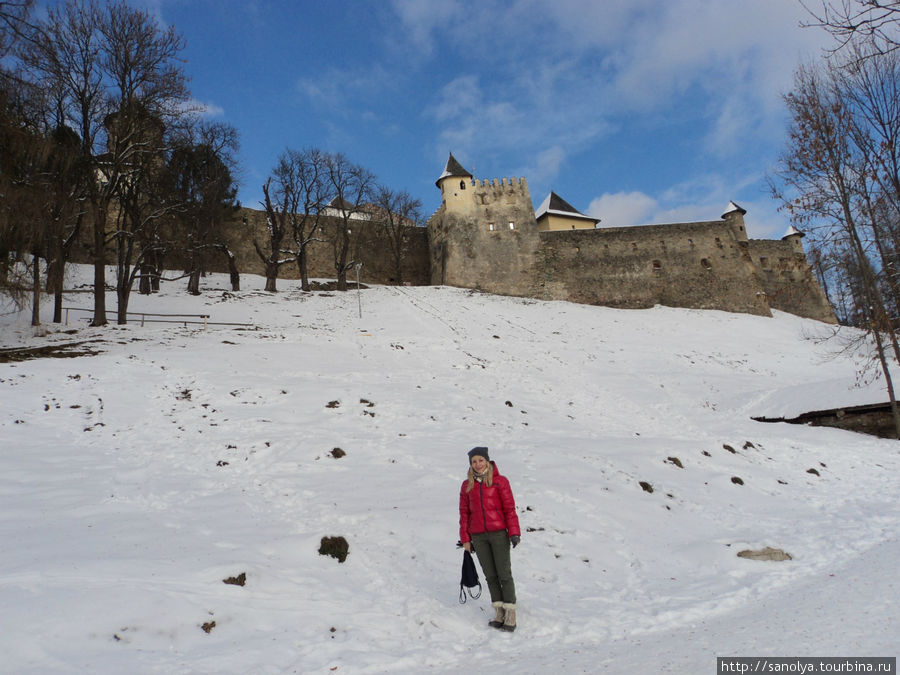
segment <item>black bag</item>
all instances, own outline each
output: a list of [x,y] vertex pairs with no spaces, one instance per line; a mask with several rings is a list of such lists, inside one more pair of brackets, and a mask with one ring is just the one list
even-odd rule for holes
[[[477,571],[474,561],[469,551],[464,550],[460,588],[459,603],[464,604],[467,600],[466,595],[467,591],[471,598],[476,599],[480,597],[482,590]],[[472,589],[477,586],[477,593],[473,593]]]

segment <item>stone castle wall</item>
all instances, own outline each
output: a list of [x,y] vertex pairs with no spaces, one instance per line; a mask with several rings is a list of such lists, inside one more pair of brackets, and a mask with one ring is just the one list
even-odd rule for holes
[[[364,263],[360,273],[360,280],[365,283],[393,284],[397,282],[390,242],[379,226],[371,221],[350,221],[352,230],[350,258]],[[235,255],[238,268],[242,273],[264,274],[264,266],[253,246],[255,236],[264,252],[268,252],[267,231],[264,211],[242,208],[223,225],[224,236]],[[407,228],[401,260],[402,281],[414,285],[426,285],[430,282],[427,233],[424,227]],[[322,218],[320,222],[321,233],[307,247],[309,278],[335,279],[336,275],[331,234],[343,224],[338,218]],[[282,265],[278,278],[299,279],[299,269],[296,263]],[[227,271],[220,257],[215,257],[211,271]],[[289,234],[283,242],[283,248],[296,250],[296,245]],[[347,278],[355,280],[355,272]]]
[[827,322],[835,322],[834,313],[805,258],[798,234],[779,241],[747,240],[742,211],[733,211],[716,221],[616,228],[538,231],[525,179],[496,181],[445,176],[437,182],[442,192],[442,205],[429,220],[431,283],[478,289],[500,294],[628,308],[645,308],[658,304],[680,307],[723,310],[769,316],[772,308]]
[[806,258],[798,239],[794,242],[779,240],[750,240],[749,245],[750,254],[758,270],[769,304],[772,308],[798,315],[834,322],[834,313]]
[[[242,208],[233,213],[222,223],[220,240],[224,241],[234,255],[239,274],[265,275],[265,266],[254,249],[253,241],[255,237],[265,253],[269,252],[265,215],[264,211]],[[394,260],[390,244],[385,234],[377,224],[365,221],[352,221],[352,228],[359,231],[352,238],[351,259],[363,262],[359,280],[364,283],[397,284]],[[426,285],[430,283],[428,237],[425,227],[409,227],[405,233],[401,262],[402,282],[414,285]],[[320,220],[321,231],[307,248],[309,278],[335,279],[334,252],[330,235],[343,224],[336,218],[324,218]],[[208,250],[203,254],[205,271],[225,273],[229,271],[226,257],[220,251]],[[70,258],[71,262],[91,264],[92,260],[90,236],[88,231],[73,248]],[[183,271],[188,263],[182,251],[169,251],[164,255],[163,268],[172,271]],[[299,268],[295,261],[281,266],[278,278],[286,280],[300,279]],[[107,263],[115,265],[116,255],[115,244],[111,243],[107,252]],[[289,234],[282,243],[282,249],[296,250],[296,245]],[[355,271],[347,279],[355,282]],[[284,253],[281,258],[290,258],[289,253]]]
[[723,221],[683,224],[541,232],[542,245],[535,269],[535,295],[539,297],[626,308],[647,308],[657,304],[770,315],[762,284],[748,253],[746,243],[736,240],[730,227]]

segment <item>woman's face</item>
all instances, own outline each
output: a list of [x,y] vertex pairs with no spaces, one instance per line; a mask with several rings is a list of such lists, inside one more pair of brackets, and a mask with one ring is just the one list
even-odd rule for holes
[[474,455],[471,460],[471,466],[473,470],[477,473],[483,473],[486,469],[488,465],[488,460],[483,457],[479,455]]

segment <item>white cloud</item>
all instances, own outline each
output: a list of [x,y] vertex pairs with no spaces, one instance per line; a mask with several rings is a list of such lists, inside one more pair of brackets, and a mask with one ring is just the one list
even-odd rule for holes
[[587,215],[601,220],[599,227],[622,227],[648,223],[652,221],[654,215],[658,209],[658,204],[655,199],[641,192],[628,192],[606,193],[592,200],[587,210]]
[[406,38],[402,43],[412,46],[419,54],[430,55],[435,49],[433,33],[452,24],[457,22],[464,11],[463,7],[450,2],[435,2],[431,0],[393,0],[392,5],[400,21],[402,30]]
[[204,117],[217,117],[224,116],[225,112],[222,107],[213,103],[193,100],[188,104],[196,107]]
[[754,132],[768,132],[772,138],[783,128],[780,94],[790,85],[790,78],[801,54],[813,53],[827,39],[818,32],[797,27],[805,12],[798,4],[781,0],[755,0],[751,3],[723,3],[718,0],[673,0],[662,5],[655,0],[614,0],[602,3],[585,3],[578,0],[518,0],[505,4],[485,3],[461,11],[429,10],[436,5],[419,0],[397,0],[394,5],[400,20],[398,29],[408,32],[417,43],[427,39],[430,50],[455,64],[454,76],[439,91],[428,113],[439,123],[437,144],[444,148],[451,142],[475,150],[517,150],[522,154],[536,155],[550,142],[570,154],[578,154],[605,137],[611,129],[640,120],[651,128],[666,125],[673,114],[698,118],[698,124],[708,125],[701,149],[719,158],[739,156]]
[[552,180],[558,173],[566,157],[566,153],[564,149],[557,144],[537,154],[536,163],[536,171],[534,172],[535,178],[546,182]]
[[329,109],[336,114],[351,117],[363,110],[370,113],[369,102],[394,91],[397,86],[397,80],[389,70],[379,63],[369,62],[355,68],[327,68],[305,77],[298,78],[295,83],[296,91],[310,103],[318,107]]

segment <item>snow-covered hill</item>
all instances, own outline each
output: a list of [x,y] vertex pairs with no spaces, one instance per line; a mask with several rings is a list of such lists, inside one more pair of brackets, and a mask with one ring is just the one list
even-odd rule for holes
[[[96,355],[0,363],[0,648],[7,673],[247,673],[518,672],[713,672],[716,655],[884,656],[898,653],[896,563],[900,550],[900,456],[897,443],[831,429],[753,422],[751,415],[790,415],[810,409],[884,400],[879,384],[855,388],[857,363],[833,342],[816,342],[830,327],[781,313],[772,318],[668,308],[632,311],[499,297],[450,288],[373,287],[358,293],[303,293],[287,280],[278,294],[264,293],[259,278],[244,277],[245,292],[229,292],[224,278],[213,276],[199,298],[172,284],[153,297],[133,297],[132,311],[211,315],[211,322],[251,323],[250,327],[155,324],[88,328],[83,314],[47,337],[33,338],[26,314],[0,316],[3,346],[79,343]],[[458,605],[457,495],[473,445],[485,445],[514,488],[524,533],[512,560],[519,598],[519,629],[511,635],[488,629],[488,597]],[[794,560],[776,563],[739,559],[737,551],[766,546],[784,548]],[[318,554],[320,539],[331,534],[347,537],[350,551],[345,563]],[[66,305],[90,307],[89,294],[72,294]],[[244,587],[222,581],[246,572]]]

